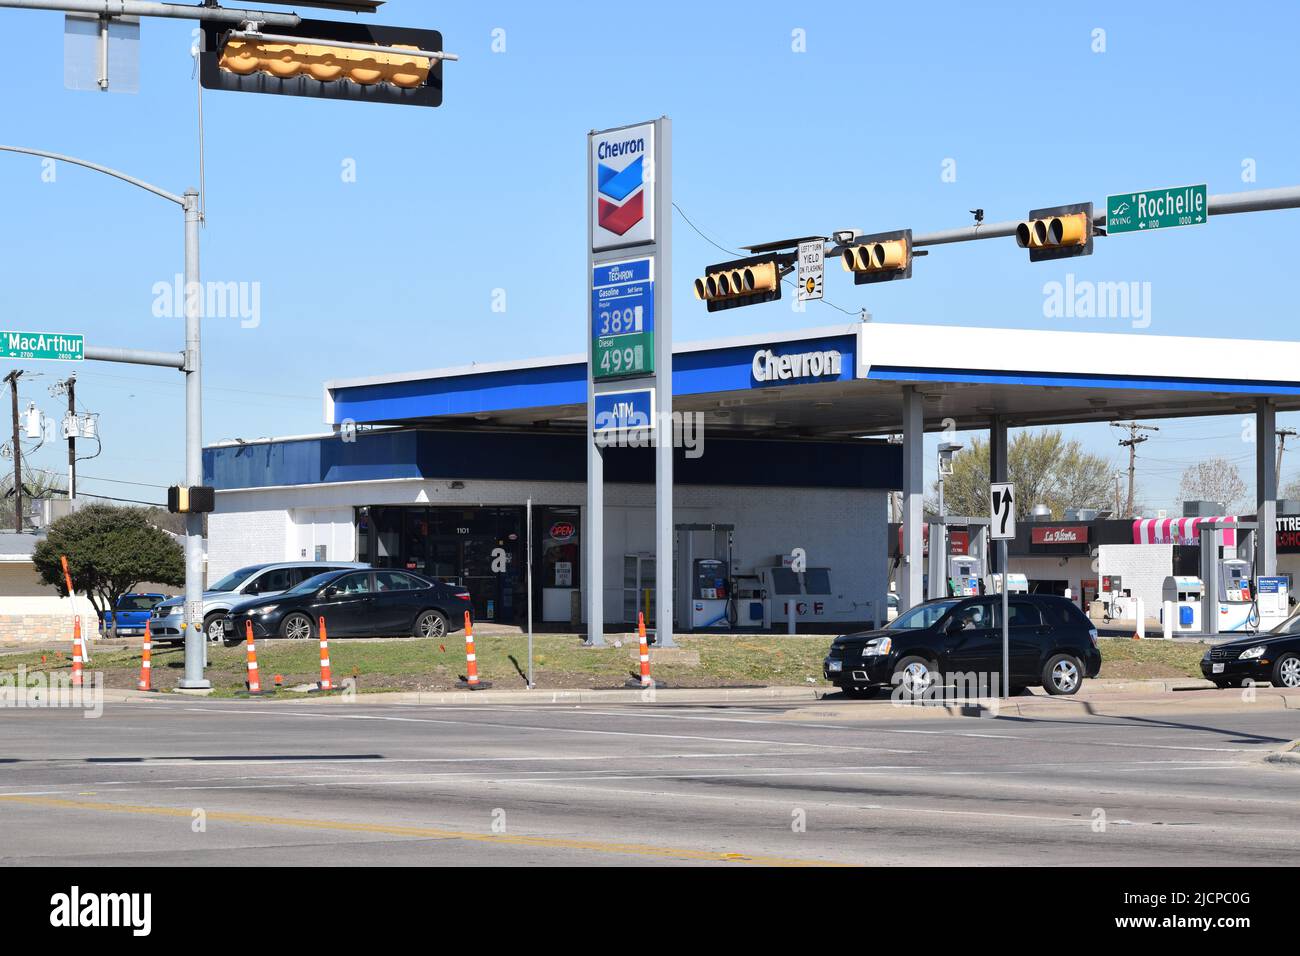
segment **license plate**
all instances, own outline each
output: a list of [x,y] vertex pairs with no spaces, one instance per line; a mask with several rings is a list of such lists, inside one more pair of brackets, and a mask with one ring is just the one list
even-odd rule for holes
[[1224,672],[1225,668],[1225,664],[1221,663],[1213,663],[1212,666],[1212,673],[1218,674]]
[[830,672],[838,672],[842,671],[842,661],[829,661],[827,664],[827,670]]
[[223,629],[226,631],[234,631],[234,621],[227,619],[223,621]]

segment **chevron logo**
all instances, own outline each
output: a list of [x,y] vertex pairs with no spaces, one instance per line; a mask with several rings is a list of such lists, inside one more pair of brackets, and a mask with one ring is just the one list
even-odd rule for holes
[[639,158],[621,170],[616,170],[602,163],[598,164],[597,186],[600,195],[598,209],[598,222],[601,227],[618,235],[623,235],[644,218],[644,186],[643,157]]

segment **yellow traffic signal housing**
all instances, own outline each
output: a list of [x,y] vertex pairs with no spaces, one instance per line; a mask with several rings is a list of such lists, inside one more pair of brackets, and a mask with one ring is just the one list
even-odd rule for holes
[[200,56],[200,78],[203,88],[437,107],[442,103],[442,58],[418,53],[442,53],[442,36],[438,31],[347,22],[303,19],[297,27],[279,27],[263,32],[234,30],[207,22],[203,27],[203,49]]
[[913,253],[911,229],[855,237],[853,244],[844,248],[842,252],[843,270],[854,273],[855,285],[911,277]]
[[781,261],[788,255],[758,256],[707,267],[705,274],[693,280],[696,298],[705,301],[709,312],[775,300],[781,298],[781,278],[789,264]]
[[215,509],[215,501],[214,490],[212,486],[173,486],[168,488],[168,511],[172,513],[212,513]]
[[[222,69],[244,76],[261,71],[282,79],[304,75],[321,82],[344,80],[368,86],[380,83],[388,83],[403,89],[416,89],[426,81],[432,65],[431,58],[387,52],[374,52],[309,43],[285,43],[243,39],[231,39],[225,45],[217,62]],[[418,47],[406,46],[413,51]]]
[[1029,250],[1031,262],[1063,258],[1081,255],[1091,255],[1093,250],[1093,203],[1085,203],[1032,210],[1027,220],[1017,224],[1016,236],[1018,245]]

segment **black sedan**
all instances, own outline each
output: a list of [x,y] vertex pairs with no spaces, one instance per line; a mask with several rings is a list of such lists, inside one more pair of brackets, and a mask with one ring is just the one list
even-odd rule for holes
[[434,581],[409,572],[393,570],[339,570],[316,575],[285,592],[235,605],[223,621],[226,643],[232,644],[246,639],[247,627],[251,623],[255,641],[268,638],[307,639],[317,637],[318,621],[324,617],[328,637],[351,637],[407,635],[438,638],[463,627],[464,612],[470,609],[470,593],[464,588]]
[[1275,687],[1294,689],[1300,688],[1300,613],[1296,613],[1269,632],[1216,645],[1210,648],[1202,658],[1201,669],[1203,676],[1222,688],[1240,686],[1248,680],[1258,683],[1270,683]]

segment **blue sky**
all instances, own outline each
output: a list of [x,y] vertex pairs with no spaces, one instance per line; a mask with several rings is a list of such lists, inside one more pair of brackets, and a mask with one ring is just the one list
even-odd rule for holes
[[[1141,4],[956,3],[798,7],[787,2],[637,5],[497,3],[447,5],[391,0],[377,21],[439,29],[462,61],[447,65],[445,106],[430,110],[214,92],[204,93],[208,223],[203,234],[203,279],[260,284],[260,324],[247,329],[235,318],[205,322],[205,441],[320,431],[322,379],[583,350],[586,131],[668,114],[674,120],[674,198],[698,228],[725,247],[842,228],[935,230],[965,224],[978,205],[990,221],[1019,218],[1032,206],[1093,199],[1128,189],[1207,181],[1211,193],[1300,183],[1297,101],[1288,67],[1300,14],[1282,5]],[[835,270],[828,277],[828,300],[854,314],[865,305],[877,321],[1124,332],[1159,366],[1161,335],[1186,334],[1261,339],[1294,337],[1291,239],[1300,211],[1224,217],[1205,227],[1100,241],[1094,257],[1031,266],[1010,240],[941,247],[917,262],[913,280],[856,288]],[[92,344],[178,349],[181,319],[154,316],[155,285],[181,268],[180,213],[162,200],[67,165],[44,183],[39,160],[0,155],[0,327],[81,331]],[[146,21],[138,96],[65,91],[61,14],[0,10],[0,50],[11,80],[0,94],[0,141],[84,156],[179,191],[199,180],[189,22]],[[102,456],[82,465],[83,491],[156,501],[182,474],[183,395],[179,372],[86,362],[78,371],[81,404],[101,414]],[[688,278],[719,254],[679,218],[675,228],[675,337],[686,340],[851,321],[826,303],[794,313],[788,301],[709,315],[691,297]],[[1181,468],[1210,454],[1233,458],[1253,485],[1253,455],[1236,419],[1166,422],[1140,461],[1141,498],[1153,507],[1175,508]],[[1043,285],[1070,272],[1080,280],[1150,282],[1150,326],[1138,331],[1125,319],[1047,319]],[[66,366],[32,362],[21,394],[57,418],[60,404],[47,393]],[[1089,448],[1127,465],[1105,425],[1074,429]],[[66,452],[60,442],[37,451],[36,464],[62,470]],[[505,289],[506,312],[492,311],[495,289]],[[493,52],[494,30],[504,31],[505,52]],[[1282,477],[1300,475],[1299,450]],[[1250,363],[1250,347],[1224,361]]]

